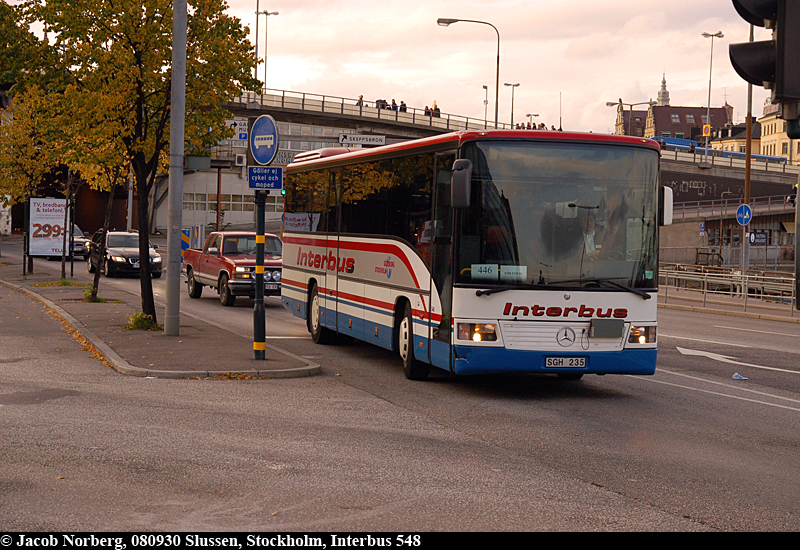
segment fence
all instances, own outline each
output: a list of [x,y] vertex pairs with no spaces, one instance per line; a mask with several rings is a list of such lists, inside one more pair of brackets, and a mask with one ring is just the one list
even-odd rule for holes
[[[742,245],[734,245],[699,247],[659,247],[659,258],[660,262],[726,267],[741,269],[742,265]],[[793,271],[795,263],[795,245],[749,245],[749,264],[748,269],[772,269],[776,271]]]
[[[744,200],[739,197],[737,198],[716,199],[701,201],[691,201],[675,203],[673,209],[673,218],[709,217],[735,214]],[[796,207],[786,194],[762,197],[751,197],[750,202],[751,209],[755,212],[784,212],[791,211]]]
[[[749,271],[743,274],[741,270],[721,267],[668,263],[664,263],[660,265],[659,278],[660,292],[664,303],[669,303],[671,298],[682,301],[701,302],[704,308],[709,303],[728,306],[743,307],[744,311],[755,308],[786,312],[794,318],[795,289],[795,279],[792,274],[772,271]],[[719,297],[725,297],[724,301],[719,301]]]
[[[389,108],[380,108],[375,101],[370,101],[316,94],[270,89],[265,89],[263,93],[245,92],[235,99],[234,103],[253,104],[316,112],[346,115],[433,127],[451,131],[484,129],[488,127],[494,128],[494,123],[472,118],[444,113],[439,113],[436,117],[422,109],[407,107],[405,111],[396,110]],[[512,127],[505,123],[498,123],[498,128],[508,129]]]
[[[772,162],[751,158],[751,168],[754,170],[759,170],[771,172],[778,172],[797,175],[800,171],[800,166],[794,165],[778,161]],[[706,160],[705,152],[695,152],[693,153],[668,149],[661,152],[662,159],[686,162],[697,164]],[[720,152],[708,155],[708,163],[716,167],[728,167],[745,169],[746,165],[745,159],[736,157],[728,157],[720,156]]]

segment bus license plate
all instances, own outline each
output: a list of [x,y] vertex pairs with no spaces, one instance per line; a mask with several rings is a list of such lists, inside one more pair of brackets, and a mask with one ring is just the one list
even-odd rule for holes
[[586,357],[545,357],[545,368],[586,368]]

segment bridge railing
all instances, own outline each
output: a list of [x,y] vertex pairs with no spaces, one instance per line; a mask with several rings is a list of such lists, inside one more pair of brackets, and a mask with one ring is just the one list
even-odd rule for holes
[[[660,262],[706,266],[710,268],[717,267],[725,268],[740,269],[742,262],[742,244],[733,245],[696,247],[659,247],[659,256]],[[775,271],[793,271],[795,262],[795,245],[760,245],[750,244],[749,249],[749,269],[771,269]]]
[[794,318],[795,282],[793,275],[785,272],[748,270],[745,274],[740,270],[729,268],[669,263],[659,263],[659,294],[664,303],[679,301],[686,302],[701,302],[704,308],[710,303],[727,307],[742,308],[746,311],[750,308],[769,309],[785,313]]
[[[800,173],[800,166],[790,164],[783,162],[773,162],[752,158],[751,161],[751,169],[772,172],[778,172],[788,174],[796,174]],[[706,160],[704,152],[688,152],[668,149],[661,152],[662,159],[698,164]],[[744,169],[746,166],[746,160],[736,157],[726,157],[711,153],[708,157],[708,163],[715,167],[728,168],[739,168]]]
[[[714,216],[730,214],[735,214],[738,208],[743,202],[743,198],[727,198],[698,201],[675,202],[673,209],[673,218],[685,218],[703,216]],[[785,194],[761,197],[751,197],[749,205],[754,212],[771,211],[785,211],[794,209],[794,203]]]
[[[386,108],[379,108],[375,101],[371,101],[308,93],[271,89],[265,89],[261,94],[253,92],[244,92],[233,102],[245,104],[253,104],[315,112],[337,114],[433,127],[448,131],[476,130],[494,127],[494,123],[464,116],[441,113],[437,115],[427,114],[424,109],[408,107],[403,111]],[[499,123],[497,128],[510,129],[510,124]]]

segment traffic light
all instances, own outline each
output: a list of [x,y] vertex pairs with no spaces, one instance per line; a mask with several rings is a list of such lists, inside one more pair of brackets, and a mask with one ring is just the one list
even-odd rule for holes
[[739,75],[748,82],[771,90],[771,102],[782,106],[782,118],[787,121],[787,132],[792,139],[800,138],[800,68],[800,0],[733,0],[733,4],[737,12],[748,22],[756,26],[769,28],[773,30],[772,40],[766,41],[732,44],[729,48],[731,63]]

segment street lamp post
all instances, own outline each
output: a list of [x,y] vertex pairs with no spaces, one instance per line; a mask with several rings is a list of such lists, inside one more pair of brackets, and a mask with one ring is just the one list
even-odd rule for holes
[[[706,38],[711,38],[711,51],[710,58],[709,81],[708,101],[707,110],[706,123],[711,127],[710,114],[711,88],[711,83],[713,60],[713,48],[714,38],[720,38],[724,37],[723,32],[719,31],[716,33],[712,34],[704,32],[702,36]],[[705,135],[705,163],[708,164],[709,144],[709,135]]]
[[511,87],[512,91],[511,113],[511,127],[513,130],[514,124],[514,119],[513,121],[514,113],[514,89],[520,85],[519,83],[513,83],[515,84],[508,83],[504,83],[505,86],[507,86]]
[[267,37],[268,17],[272,15],[279,15],[278,11],[272,12],[265,10],[261,14],[265,16],[265,33],[264,43],[265,41],[264,50],[265,50],[264,57],[264,89],[266,89],[267,67]]
[[253,74],[253,78],[257,80],[257,68],[258,62],[257,58],[258,52],[258,41],[259,19],[260,12],[259,7],[259,0],[255,0],[257,4],[255,13],[256,17],[255,41],[256,63]]
[[[633,106],[644,105],[653,106],[658,103],[655,101],[650,101],[634,103],[624,103],[621,98],[616,102],[606,102],[606,106],[613,107],[617,107],[621,113],[623,106],[629,106],[629,124],[628,135],[633,135],[633,130],[632,126],[633,118]],[[624,134],[624,124],[623,126],[623,136]]]
[[485,130],[488,126],[487,122],[488,108],[488,87],[487,85],[483,85],[483,89],[485,90],[485,98],[484,102],[485,110],[485,121],[484,119],[485,126],[484,124]]
[[534,113],[530,113],[525,115],[526,116],[529,118],[529,123],[535,130],[535,125],[533,122],[533,117],[537,117],[540,115],[535,113]]
[[496,87],[495,114],[495,128],[498,128],[498,116],[499,94],[499,82],[500,60],[500,37],[498,29],[490,23],[484,21],[457,19],[437,18],[437,25],[447,27],[452,24],[458,22],[469,22],[488,25],[494,29],[497,34],[497,38]]

